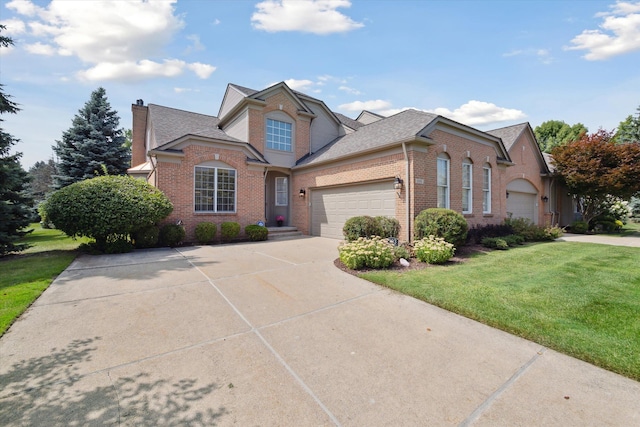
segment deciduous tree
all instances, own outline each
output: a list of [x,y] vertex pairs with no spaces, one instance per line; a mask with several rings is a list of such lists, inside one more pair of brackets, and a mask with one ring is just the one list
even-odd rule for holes
[[550,153],[555,147],[574,141],[579,140],[581,136],[587,133],[588,129],[581,123],[577,123],[571,126],[563,121],[555,120],[549,120],[536,127],[534,130],[535,135],[541,150],[544,152]]
[[593,134],[585,134],[577,141],[556,147],[552,152],[557,173],[562,177],[570,192],[576,199],[584,221],[588,222],[605,210],[608,196],[614,196],[627,200],[640,191],[640,144],[629,143],[625,144],[614,144],[613,139],[613,133],[604,130],[600,130]]

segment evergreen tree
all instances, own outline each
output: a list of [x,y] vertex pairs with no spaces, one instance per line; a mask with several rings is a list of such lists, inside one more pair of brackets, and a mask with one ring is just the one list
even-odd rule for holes
[[[0,256],[26,249],[27,245],[15,242],[29,232],[22,230],[29,225],[31,201],[25,190],[28,182],[27,172],[23,170],[19,161],[23,153],[10,154],[11,146],[19,141],[0,127]],[[0,84],[0,114],[9,113],[14,114],[19,111],[17,104],[10,100],[10,96],[4,93],[4,85]],[[13,44],[12,38],[0,36],[0,45],[5,47]],[[6,29],[1,24],[0,30]]]
[[53,190],[53,177],[56,172],[54,159],[49,159],[47,162],[43,161],[38,161],[30,168],[28,172],[31,182],[29,188],[31,195],[35,201],[43,201],[49,193]]
[[125,139],[122,129],[118,128],[119,118],[116,111],[112,110],[106,96],[105,88],[100,87],[92,93],[90,99],[74,118],[72,122],[72,127],[63,133],[61,141],[57,141],[53,149],[58,156],[57,173],[54,178],[54,188],[61,188],[73,183],[87,179],[106,173],[110,175],[124,175],[130,164],[130,155],[128,149],[123,146]]
[[618,130],[614,138],[616,143],[640,143],[640,105],[637,109],[637,116],[630,115],[623,121],[619,124]]

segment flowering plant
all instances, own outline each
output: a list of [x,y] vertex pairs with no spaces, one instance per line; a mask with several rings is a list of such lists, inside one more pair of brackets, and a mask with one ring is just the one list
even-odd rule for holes
[[393,250],[393,246],[385,239],[375,236],[370,239],[361,237],[354,241],[342,244],[338,247],[340,260],[350,269],[361,269],[365,267],[378,269],[382,268],[386,268],[393,264],[395,258]]
[[429,236],[415,242],[414,245],[414,249],[416,256],[421,262],[425,262],[431,264],[440,264],[444,263],[454,256],[455,249],[454,245],[445,241],[444,239],[430,234]]
[[276,221],[279,222],[283,222],[285,219],[285,217],[281,215],[277,215],[276,217]]

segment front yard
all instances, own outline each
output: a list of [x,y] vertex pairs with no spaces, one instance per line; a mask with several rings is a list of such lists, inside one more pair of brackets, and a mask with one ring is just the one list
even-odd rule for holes
[[430,266],[426,269],[402,272],[380,270],[358,274],[363,278],[511,333],[634,379],[640,380],[640,254],[640,248],[616,247],[603,245],[565,242],[554,242],[528,245],[507,251],[495,251],[476,254],[464,262],[451,263],[441,266]]

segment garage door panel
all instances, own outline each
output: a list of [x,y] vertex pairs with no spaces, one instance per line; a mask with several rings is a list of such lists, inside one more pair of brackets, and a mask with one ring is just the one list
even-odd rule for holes
[[378,183],[323,189],[317,189],[312,192],[311,227],[312,235],[343,239],[342,229],[346,220],[354,216],[366,215],[373,216],[395,216],[395,192],[390,182]]
[[510,192],[507,201],[507,212],[511,214],[513,218],[525,218],[535,222],[535,216],[536,202],[537,198],[535,194],[524,193],[520,192]]

